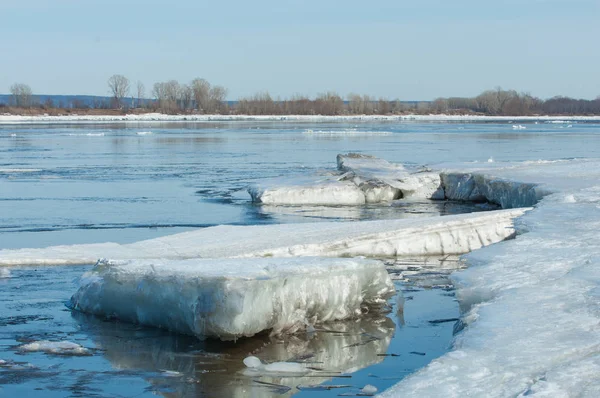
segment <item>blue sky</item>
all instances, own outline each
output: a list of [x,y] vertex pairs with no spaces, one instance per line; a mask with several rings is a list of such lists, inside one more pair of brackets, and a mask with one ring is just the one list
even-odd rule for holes
[[405,0],[341,1],[287,0],[223,1],[183,0],[170,2],[151,0],[0,0],[0,92],[7,93],[13,82],[27,83],[38,94],[108,94],[107,79],[113,74],[123,74],[133,82],[142,81],[148,93],[154,82],[174,79],[185,83],[198,76],[229,88],[229,100],[261,91],[269,91],[273,97],[300,94],[312,96],[320,92],[331,90],[343,95],[354,92],[393,99],[426,100],[441,96],[473,96],[486,89],[498,86],[515,89],[545,98],[558,94],[590,99],[600,95],[600,54],[597,43],[600,33],[600,0]]

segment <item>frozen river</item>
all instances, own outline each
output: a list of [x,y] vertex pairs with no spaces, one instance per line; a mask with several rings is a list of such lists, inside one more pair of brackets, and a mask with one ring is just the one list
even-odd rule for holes
[[[513,123],[407,123],[373,121],[345,123],[288,122],[152,123],[0,126],[0,249],[45,247],[50,245],[105,242],[127,243],[208,226],[224,224],[248,225],[305,222],[427,217],[482,210],[479,206],[448,202],[421,202],[391,206],[373,205],[358,207],[289,206],[261,206],[251,204],[244,187],[271,177],[294,177],[334,169],[337,153],[362,152],[403,164],[435,166],[456,162],[479,164],[600,157],[600,125],[592,123],[523,123],[521,128],[513,128]],[[219,396],[268,396],[283,393],[273,386],[257,384],[239,374],[243,357],[252,352],[269,360],[287,360],[291,351],[299,356],[323,352],[321,360],[332,373],[311,379],[269,380],[272,384],[292,387],[322,383],[360,387],[370,383],[383,390],[448,350],[451,341],[453,321],[459,314],[452,287],[444,275],[460,266],[455,260],[410,259],[390,267],[402,270],[396,281],[407,297],[404,318],[395,314],[361,324],[341,323],[309,340],[303,337],[288,341],[272,341],[266,336],[250,339],[238,344],[204,343],[162,331],[104,321],[70,312],[63,306],[77,287],[74,281],[87,267],[26,267],[0,271],[0,361],[0,393],[37,393],[41,396],[140,396],[146,394],[205,394]],[[90,349],[90,356],[68,357],[24,352],[18,348],[29,341],[70,340]],[[305,396],[338,395],[333,391],[301,391]]]

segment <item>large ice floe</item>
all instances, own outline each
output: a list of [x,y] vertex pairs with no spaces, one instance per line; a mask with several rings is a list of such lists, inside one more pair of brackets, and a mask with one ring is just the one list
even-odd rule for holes
[[308,325],[356,317],[365,312],[381,310],[386,307],[386,300],[396,291],[386,270],[380,261],[362,259],[306,258],[224,259],[200,259],[173,261],[155,260],[116,262],[112,261],[101,261],[89,272],[84,275],[79,289],[71,299],[70,306],[81,311],[147,325],[167,328],[181,333],[194,335],[200,338],[215,337],[225,340],[254,335],[269,329],[275,334],[303,329]]
[[[465,396],[512,397],[534,395],[548,397],[600,397],[600,292],[600,242],[597,235],[600,230],[600,160],[559,160],[482,166],[480,170],[472,171],[475,175],[492,174],[506,181],[519,181],[522,187],[528,186],[538,192],[542,189],[549,194],[541,199],[534,209],[519,219],[519,228],[523,233],[514,240],[487,247],[465,256],[470,268],[453,275],[463,317],[451,351],[384,393],[382,397]],[[510,191],[517,195],[533,198],[527,187]],[[505,197],[508,202],[515,198]]]
[[101,258],[129,260],[157,259],[174,260],[201,258],[248,257],[284,257],[307,256],[346,257],[352,256],[383,257],[427,255],[462,254],[513,236],[515,232],[513,221],[527,210],[520,208],[430,218],[342,222],[328,222],[251,226],[216,226],[128,244],[107,243],[58,246],[36,249],[26,249],[0,250],[0,266],[31,265],[61,265],[94,264]]

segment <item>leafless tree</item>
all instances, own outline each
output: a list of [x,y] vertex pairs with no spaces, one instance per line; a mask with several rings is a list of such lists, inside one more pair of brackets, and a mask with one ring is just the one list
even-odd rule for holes
[[15,106],[18,107],[28,108],[32,106],[32,92],[31,88],[27,84],[19,83],[15,83],[10,87],[10,91],[12,96],[12,101]]
[[143,99],[145,95],[145,87],[142,81],[137,81],[137,107],[139,108],[143,106]]
[[190,107],[192,103],[193,93],[193,91],[191,87],[187,85],[182,85],[180,86],[179,95],[180,109],[184,111],[187,111]]
[[208,111],[212,113],[218,113],[222,112],[224,106],[224,102],[227,94],[227,90],[222,86],[213,86],[209,92],[209,107]]
[[326,115],[338,115],[342,113],[344,108],[344,104],[343,100],[337,93],[333,92],[326,92],[318,95],[315,101],[315,109],[317,114]]
[[193,94],[194,99],[197,110],[202,113],[208,113],[210,106],[210,95],[211,85],[207,80],[199,78],[195,78],[191,83],[191,87]]
[[130,88],[130,84],[129,79],[122,75],[112,75],[108,80],[108,85],[113,97],[114,106],[118,108],[122,108],[123,104],[123,99],[128,95]]

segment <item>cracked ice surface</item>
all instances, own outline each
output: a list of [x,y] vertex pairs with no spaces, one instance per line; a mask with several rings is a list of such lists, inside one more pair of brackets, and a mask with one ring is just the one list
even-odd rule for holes
[[387,298],[396,292],[383,263],[374,260],[317,258],[306,257],[283,259],[200,259],[175,261],[155,260],[117,262],[102,261],[82,277],[80,288],[71,299],[71,308],[97,315],[114,317],[131,322],[160,327],[201,338],[214,337],[226,340],[252,336],[264,330],[271,330],[276,334],[304,329],[307,325],[358,317],[364,312],[376,312],[385,308]]

